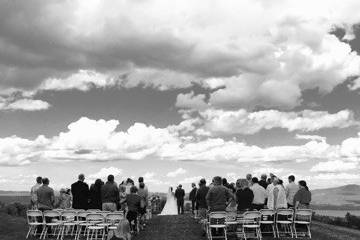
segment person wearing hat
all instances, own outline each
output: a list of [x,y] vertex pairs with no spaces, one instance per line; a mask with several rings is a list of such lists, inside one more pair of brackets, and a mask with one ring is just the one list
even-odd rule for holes
[[185,192],[182,188],[182,187],[181,183],[177,188],[175,192],[175,196],[177,200],[177,202],[178,214],[181,215],[179,214],[184,214],[184,202]]
[[60,189],[60,194],[58,200],[58,208],[63,209],[71,208],[71,194],[70,196],[69,191],[70,190],[63,188]]

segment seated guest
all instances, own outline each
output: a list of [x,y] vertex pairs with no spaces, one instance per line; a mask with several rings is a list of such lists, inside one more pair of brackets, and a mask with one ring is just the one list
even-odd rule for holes
[[53,209],[53,208],[55,201],[54,190],[48,186],[49,184],[49,179],[47,178],[43,178],[42,181],[43,185],[37,190],[37,197],[38,205],[38,209],[42,211],[49,210]]
[[222,181],[221,177],[217,176],[213,178],[213,185],[209,190],[206,196],[206,199],[208,207],[210,211],[225,211],[227,206],[228,201],[235,199],[231,191],[232,190],[230,190],[222,185]]
[[41,178],[40,176],[36,178],[36,183],[31,189],[31,209],[38,209],[37,192],[37,190],[41,187],[42,183],[42,176]]
[[294,199],[294,203],[295,209],[299,208],[308,209],[311,201],[311,193],[309,190],[305,181],[301,180],[300,182],[299,180],[299,189],[297,193],[295,194]]
[[269,209],[274,209],[274,210],[282,208],[287,208],[286,194],[283,186],[279,184],[279,179],[274,177],[273,184],[269,185],[267,189],[267,195],[268,199],[267,206]]
[[250,188],[253,192],[254,196],[252,204],[252,209],[260,210],[264,208],[265,201],[266,197],[266,191],[263,187],[259,185],[259,182],[257,177],[253,177],[252,180],[253,184]]
[[298,190],[299,190],[299,186],[295,183],[295,177],[292,175],[291,174],[288,178],[288,180],[289,184],[287,185],[285,189],[286,193],[287,203],[288,204],[288,208],[293,208],[294,206],[294,197]]
[[58,200],[58,208],[63,209],[71,208],[71,200],[70,190],[67,190],[63,188],[61,189],[60,190],[60,194]]
[[236,201],[238,205],[237,208],[238,213],[242,214],[243,213],[247,211],[251,210],[252,206],[253,198],[254,200],[254,195],[252,191],[249,187],[249,185],[247,179],[238,179],[236,183],[238,190],[237,188],[236,195]]
[[117,186],[114,181],[114,177],[113,175],[109,175],[108,177],[108,181],[101,187],[101,191],[102,209],[104,211],[116,211],[117,209],[117,204],[119,201],[119,191]]
[[79,174],[78,179],[78,181],[72,184],[71,187],[71,191],[73,198],[73,204],[72,204],[74,209],[83,209],[87,210],[88,209],[89,195],[89,189],[88,184],[84,182],[85,178],[84,174]]
[[116,230],[110,231],[109,230],[107,240],[131,240],[130,225],[128,221],[124,219],[121,219],[117,226]]
[[138,190],[136,186],[132,186],[130,190],[130,194],[126,196],[126,201],[128,208],[127,218],[130,224],[131,228],[132,231],[136,232],[137,221],[137,217],[140,209],[141,207],[141,197],[137,194]]
[[263,187],[265,189],[266,189],[268,184],[267,181],[267,175],[266,174],[262,174],[261,176],[261,180],[259,181],[259,185]]
[[101,210],[102,209],[101,192],[101,188],[104,184],[102,180],[100,179],[96,179],[95,183],[91,185],[90,190],[90,198],[89,209],[97,209]]

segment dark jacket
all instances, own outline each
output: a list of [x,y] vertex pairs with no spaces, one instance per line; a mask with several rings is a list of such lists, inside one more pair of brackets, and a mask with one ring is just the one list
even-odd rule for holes
[[101,192],[101,186],[97,186],[93,184],[90,188],[90,198],[89,209],[102,209]]
[[181,201],[184,200],[185,192],[183,189],[177,188],[175,192],[175,196],[177,199],[177,201]]
[[119,202],[119,190],[117,186],[114,182],[106,182],[106,184],[101,187],[101,197],[102,203],[115,203]]
[[192,189],[189,195],[189,200],[191,201],[195,201],[196,200],[195,196],[196,198],[196,193],[198,189],[196,187]]
[[238,205],[237,210],[240,211],[250,210],[252,208],[252,204],[254,197],[253,191],[251,189],[247,188],[243,189],[238,189],[236,193],[236,200]]
[[90,193],[88,185],[87,183],[81,181],[77,181],[71,185],[71,192],[73,196],[73,208],[76,209],[83,209],[87,210],[88,208],[88,204]]
[[260,180],[259,183],[259,185],[263,187],[265,189],[266,189],[268,185],[266,181],[264,180]]
[[198,190],[196,195],[196,199],[198,206],[200,209],[203,208],[207,209],[208,208],[206,200],[206,196],[209,190],[209,187],[205,186],[201,186]]
[[209,190],[206,196],[206,198],[207,204],[210,209],[210,211],[225,211],[227,206],[227,201],[234,198],[232,192],[227,188],[222,185],[213,185]]

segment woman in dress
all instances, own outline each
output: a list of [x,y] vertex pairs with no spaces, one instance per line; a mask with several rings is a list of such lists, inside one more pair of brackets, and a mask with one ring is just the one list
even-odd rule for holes
[[171,187],[170,187],[167,194],[167,198],[166,203],[160,215],[176,215],[178,214],[177,207],[177,202],[173,192],[173,188]]
[[90,190],[90,198],[89,209],[102,209],[101,192],[101,188],[104,183],[103,182],[101,179],[97,179],[94,184],[91,185]]

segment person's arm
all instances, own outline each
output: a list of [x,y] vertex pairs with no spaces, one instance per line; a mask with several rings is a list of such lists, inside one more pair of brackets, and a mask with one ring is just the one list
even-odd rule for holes
[[119,190],[117,186],[115,186],[115,196],[116,202],[119,202],[120,200],[119,194]]
[[54,207],[55,200],[55,197],[54,192],[52,189],[51,196],[51,203]]
[[277,203],[278,194],[279,190],[278,188],[274,188],[273,192],[274,200],[274,204],[273,209],[276,209]]
[[211,190],[209,190],[205,198],[206,198],[206,202],[209,209],[210,208],[211,202],[210,198],[211,200]]
[[289,196],[289,185],[287,185],[285,189],[286,194],[286,198],[290,197]]

